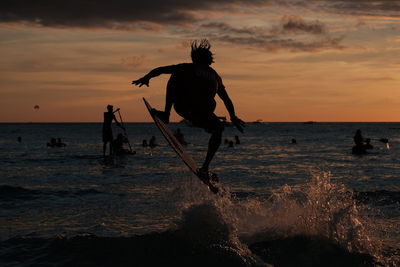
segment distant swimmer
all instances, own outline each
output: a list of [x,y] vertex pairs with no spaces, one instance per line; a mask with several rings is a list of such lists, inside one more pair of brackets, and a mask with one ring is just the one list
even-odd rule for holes
[[231,148],[235,147],[234,146],[234,143],[231,139],[228,143],[228,147]]
[[22,137],[20,136],[18,136],[17,140],[20,144],[22,141]]
[[365,146],[364,144],[365,149],[373,149],[373,145],[370,144],[371,140],[370,138],[366,138],[365,141]]
[[291,144],[297,144],[297,140],[293,138],[291,140]]
[[107,112],[104,112],[104,118],[102,134],[103,144],[103,156],[105,156],[106,152],[107,143],[109,143],[109,152],[111,156],[113,153],[113,141],[112,124],[113,119],[117,125],[123,129],[125,128],[117,121],[117,120],[114,114],[114,113],[118,111],[119,110],[113,111],[113,106],[108,104],[107,108]]
[[149,147],[152,148],[156,148],[154,147],[158,146],[156,142],[156,137],[154,136],[153,135],[149,141]]
[[354,142],[356,146],[363,146],[364,139],[363,137],[360,129],[358,129],[355,134],[353,138]]
[[50,147],[56,147],[57,146],[57,142],[56,138],[52,138],[51,137],[50,142],[47,143],[47,146]]
[[65,147],[66,145],[66,144],[62,142],[61,138],[51,138],[50,142],[47,143],[47,146],[50,147]]
[[209,166],[221,143],[224,125],[214,113],[216,106],[215,96],[217,95],[222,99],[229,114],[233,125],[241,132],[243,132],[244,122],[236,116],[233,104],[218,73],[210,66],[214,61],[210,43],[204,39],[199,42],[195,41],[191,43],[191,53],[192,63],[185,63],[159,67],[152,70],[145,76],[131,83],[140,87],[144,85],[149,86],[149,80],[162,74],[172,74],[167,84],[165,111],[157,111],[157,116],[162,119],[165,123],[169,123],[170,112],[173,105],[178,114],[195,126],[202,128],[211,135],[208,145],[208,149],[205,160],[202,166],[198,171],[198,174],[209,180],[208,173]]
[[136,151],[132,151],[131,149],[125,149],[124,144],[128,143],[128,140],[126,136],[125,136],[121,133],[120,133],[116,136],[118,137],[114,140],[113,141],[113,154],[118,156],[121,155],[128,155],[128,154],[132,155],[136,154]]
[[367,152],[364,143],[364,139],[363,137],[360,129],[358,129],[355,134],[353,138],[355,144],[352,148],[352,153],[355,154],[366,154]]
[[143,147],[147,147],[148,145],[147,140],[145,139],[143,139],[142,144]]
[[241,143],[239,138],[236,134],[235,136],[235,144],[240,144]]
[[56,146],[59,147],[65,147],[66,145],[66,144],[62,142],[61,138],[57,138]]

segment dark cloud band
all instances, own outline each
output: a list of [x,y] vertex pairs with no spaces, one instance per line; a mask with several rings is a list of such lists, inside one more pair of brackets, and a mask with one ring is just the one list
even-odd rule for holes
[[[318,21],[307,21],[298,16],[286,15],[281,19],[280,23],[271,28],[255,27],[236,28],[229,24],[221,22],[217,23],[206,23],[201,25],[198,31],[214,40],[222,42],[259,49],[265,51],[278,51],[283,50],[295,52],[315,52],[330,49],[341,49],[345,48],[341,43],[344,38],[343,36],[334,37],[329,34],[324,24]],[[307,36],[306,40],[302,37]],[[201,32],[204,28],[204,33]]]
[[287,15],[282,18],[282,23],[280,31],[284,32],[295,33],[303,33],[301,32],[316,34],[322,34],[326,31],[325,27],[321,22],[317,21],[308,22],[302,19],[301,17],[292,15]]
[[243,5],[263,5],[271,1],[268,0],[221,0],[217,1],[209,0],[155,0],[141,1],[116,0],[112,1],[104,0],[99,0],[95,1],[91,0],[84,1],[78,0],[4,0],[0,2],[0,22],[25,22],[34,23],[46,26],[61,27],[109,27],[113,25],[119,24],[141,22],[147,22],[163,24],[178,24],[191,23],[197,20],[196,15],[191,11],[202,10],[212,10],[222,7],[231,7]]
[[[154,0],[116,0],[112,1],[104,0],[34,0],[1,0],[0,5],[0,22],[25,22],[54,27],[128,27],[129,24],[142,23],[152,23],[164,25],[176,25],[196,22],[199,19],[194,11],[221,10],[241,11],[243,7],[261,7],[271,5],[298,6],[315,8],[329,12],[352,14],[373,15],[399,16],[400,8],[398,1],[388,0],[268,0]],[[295,29],[299,25],[288,25],[290,29]],[[318,31],[318,28],[307,28],[312,31]]]

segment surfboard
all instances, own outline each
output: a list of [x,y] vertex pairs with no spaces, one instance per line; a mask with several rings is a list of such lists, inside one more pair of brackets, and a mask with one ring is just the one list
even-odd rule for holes
[[218,188],[211,182],[207,179],[202,178],[198,173],[198,166],[189,153],[188,154],[182,145],[175,137],[171,131],[163,121],[159,118],[157,116],[154,111],[155,111],[149,103],[144,97],[143,99],[144,103],[150,114],[155,124],[162,134],[168,143],[176,153],[182,160],[192,173],[196,175],[205,185],[207,185],[211,192],[218,193]]

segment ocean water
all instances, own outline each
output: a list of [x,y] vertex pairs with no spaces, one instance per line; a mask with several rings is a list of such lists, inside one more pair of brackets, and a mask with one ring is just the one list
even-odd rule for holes
[[[126,123],[128,137],[136,155],[102,158],[101,123],[38,123],[16,124],[2,123],[0,129],[0,266],[268,266],[400,266],[400,123],[248,123],[243,135],[231,128],[225,128],[223,139],[233,140],[237,134],[242,142],[232,148],[223,142],[210,168],[219,175],[223,194],[214,195],[193,175],[175,154],[152,123]],[[209,135],[200,129],[172,122],[171,129],[181,128],[188,143],[187,150],[200,165],[205,156]],[[353,135],[357,129],[361,129],[364,137],[372,138],[373,149],[367,155],[352,155]],[[153,149],[141,147],[142,141],[154,135],[159,145]],[[67,145],[62,148],[47,147],[46,143],[53,137],[62,139]],[[379,138],[388,138],[389,144],[379,142]],[[291,144],[291,138],[297,139],[297,144]],[[120,131],[115,127],[114,136]],[[16,142],[19,135],[23,142]]]

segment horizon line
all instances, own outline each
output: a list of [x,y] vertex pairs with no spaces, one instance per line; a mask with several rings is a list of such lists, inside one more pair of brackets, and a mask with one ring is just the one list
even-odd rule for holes
[[[278,123],[299,123],[308,124],[329,123],[400,123],[400,121],[260,121],[262,122],[256,121],[245,121],[246,124],[256,124],[261,123],[259,124]],[[51,121],[47,122],[41,121],[43,122],[36,122],[29,121],[25,122],[0,122],[0,124],[32,124],[39,123],[43,124],[47,123],[51,124],[52,123],[85,123],[104,123],[101,121],[91,121],[87,122],[71,121]],[[127,121],[129,122],[124,121],[125,125],[127,123],[155,123],[152,121]],[[169,123],[182,123],[184,122],[176,121],[173,121]]]

